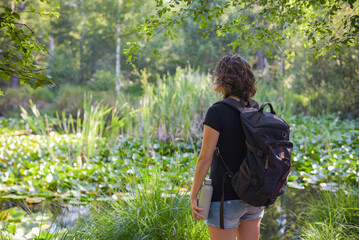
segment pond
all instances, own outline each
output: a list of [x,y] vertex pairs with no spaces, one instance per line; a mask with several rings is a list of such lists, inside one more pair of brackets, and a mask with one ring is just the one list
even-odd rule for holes
[[[73,201],[66,203],[58,199],[50,200],[43,199],[33,203],[28,199],[22,198],[18,195],[17,199],[0,199],[0,210],[3,211],[7,209],[16,208],[18,219],[13,222],[22,223],[17,225],[17,233],[30,237],[31,232],[36,233],[36,231],[47,231],[51,233],[59,232],[74,225],[79,217],[90,213],[90,203],[77,202]],[[296,227],[296,215],[299,214],[308,199],[313,192],[313,189],[305,190],[288,188],[285,194],[279,198],[275,204],[267,209],[263,218],[261,226],[261,231],[262,239],[289,239],[295,235]]]
[[[48,231],[55,232],[71,227],[79,216],[90,212],[90,203],[109,199],[126,193],[129,184],[137,184],[146,176],[150,179],[155,173],[161,177],[161,185],[178,190],[190,188],[200,145],[200,138],[197,143],[177,142],[172,144],[152,140],[148,142],[128,136],[119,136],[113,141],[101,138],[95,138],[91,141],[80,134],[63,134],[52,132],[43,135],[28,134],[23,122],[0,118],[0,204],[0,229],[9,231],[12,235],[25,236],[31,233]],[[296,215],[301,212],[313,190],[297,190],[306,186],[317,186],[323,189],[329,183],[338,184],[343,181],[356,185],[359,181],[359,149],[358,120],[339,120],[335,115],[319,118],[300,116],[293,118],[293,141],[295,146],[292,164],[293,170],[289,178],[289,185],[297,189],[289,189],[275,204],[267,210],[262,222],[262,239],[291,239],[296,230]],[[91,158],[86,157],[86,148],[95,143]]]

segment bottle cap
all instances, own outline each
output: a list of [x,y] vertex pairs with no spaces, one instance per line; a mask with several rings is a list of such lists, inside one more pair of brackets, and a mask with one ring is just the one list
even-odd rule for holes
[[205,177],[204,184],[207,185],[211,185],[212,181],[212,179],[206,178]]

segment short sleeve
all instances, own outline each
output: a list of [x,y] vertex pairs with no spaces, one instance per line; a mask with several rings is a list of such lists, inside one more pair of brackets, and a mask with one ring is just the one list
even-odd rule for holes
[[205,119],[203,123],[203,125],[207,125],[219,132],[221,133],[222,131],[222,127],[219,115],[218,110],[215,106],[216,105],[212,105],[208,110],[206,114]]

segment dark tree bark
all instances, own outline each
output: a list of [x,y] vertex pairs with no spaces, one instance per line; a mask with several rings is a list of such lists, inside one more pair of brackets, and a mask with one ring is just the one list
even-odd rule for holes
[[258,69],[262,74],[264,70],[264,63],[263,54],[261,49],[257,49],[259,50],[256,50],[257,60],[258,64],[257,65]]

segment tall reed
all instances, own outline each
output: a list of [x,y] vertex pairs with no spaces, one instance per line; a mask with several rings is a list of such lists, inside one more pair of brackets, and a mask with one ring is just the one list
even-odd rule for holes
[[[144,148],[150,147],[152,139],[170,142],[180,141],[193,143],[197,141],[202,133],[202,124],[207,110],[212,104],[220,99],[220,95],[213,90],[212,79],[209,74],[203,74],[198,70],[194,70],[189,67],[185,69],[178,68],[175,75],[158,76],[155,84],[148,82],[148,75],[145,70],[141,71],[141,80],[144,93],[136,100],[129,104],[128,98],[122,97],[116,102],[115,106],[105,106],[99,102],[94,102],[90,96],[86,96],[83,105],[83,112],[79,111],[76,117],[56,112],[59,129],[62,133],[81,137],[81,141],[76,144],[76,150],[71,150],[69,145],[69,156],[73,156],[73,152],[77,152],[75,157],[79,163],[85,161],[94,154],[97,139],[105,138],[109,141],[115,141],[117,134],[126,134],[141,138],[144,143]],[[279,89],[275,89],[266,84],[259,82],[255,99],[261,103],[268,101],[273,104],[277,113],[286,119],[292,116],[296,107],[296,101],[291,90],[283,86]],[[40,124],[32,127],[46,128]]]
[[[30,102],[31,109],[33,116],[26,111],[22,106],[19,106],[20,108],[21,113],[20,114],[21,116],[26,122],[29,126],[36,134],[45,136],[48,143],[49,141],[50,143],[50,131],[51,131],[48,117],[45,113],[44,117],[39,111],[30,98],[29,102]],[[49,143],[46,147],[50,155],[53,160],[56,159],[53,148]]]
[[[146,140],[156,138],[162,141],[190,141],[198,137],[202,132],[202,127],[201,125],[207,110],[212,104],[220,99],[220,95],[213,90],[212,77],[208,74],[204,74],[189,67],[186,69],[177,69],[175,76],[169,75],[157,78],[156,84],[152,84],[147,81],[148,76],[146,72],[142,70],[142,85],[144,89],[144,94],[139,100],[139,107],[140,114],[134,120],[138,126],[136,129],[136,135]],[[261,82],[257,82],[257,94],[254,98],[260,103],[267,102],[271,102],[278,114],[286,119],[290,119],[293,115],[297,106],[297,101],[292,90],[282,85],[278,88],[269,87],[271,85]]]
[[[61,134],[65,134],[75,141],[66,141],[69,161],[76,161],[77,165],[81,166],[85,161],[87,164],[101,145],[102,151],[106,150],[110,151],[118,140],[118,136],[124,133],[124,129],[130,127],[132,123],[131,119],[139,110],[130,110],[128,103],[124,102],[120,107],[118,100],[114,107],[105,106],[100,102],[93,102],[91,95],[85,94],[83,105],[83,109],[79,109],[75,119],[71,114],[67,117],[63,111],[60,115],[56,110],[56,118],[49,119],[47,115],[42,116],[36,106],[30,101],[32,114],[29,114],[24,108],[20,106],[21,111],[21,115],[35,133],[46,136],[48,139],[54,130]],[[52,145],[47,145],[48,150],[52,157],[55,158],[54,150]]]
[[[98,102],[94,102],[91,97],[86,95],[83,105],[83,114],[80,110],[75,119],[71,114],[65,117],[65,113],[60,114],[56,112],[57,118],[64,133],[81,135],[83,140],[82,146],[86,145],[86,149],[81,149],[88,158],[94,153],[95,138],[107,136],[111,139],[115,139],[115,135],[119,133],[125,133],[144,139],[144,145],[150,145],[151,139],[157,139],[161,141],[175,141],[190,142],[198,139],[202,132],[202,123],[207,110],[212,104],[220,99],[220,95],[213,90],[212,78],[209,74],[205,74],[187,67],[186,69],[182,69],[178,68],[174,76],[170,75],[158,76],[155,84],[147,82],[149,75],[145,70],[141,71],[141,81],[143,89],[143,95],[133,102],[129,104],[128,98],[122,96],[115,106],[105,106]],[[278,89],[271,87],[267,84],[260,82],[257,85],[258,90],[255,99],[261,103],[267,101],[271,102],[274,106],[278,114],[287,119],[294,113],[296,106],[296,101],[291,90],[287,88],[283,85]],[[113,116],[109,117],[110,111]]]
[[137,129],[137,135],[145,139],[157,138],[162,141],[188,141],[197,137],[202,132],[201,124],[207,109],[212,103],[218,100],[218,96],[214,92],[209,75],[203,74],[198,71],[187,68],[186,70],[178,69],[174,76],[169,75],[158,78],[155,85],[151,84],[147,81],[147,77],[146,72],[142,72],[142,84],[144,89],[144,93],[140,100],[139,105],[140,113],[135,121],[137,121],[139,125]]

